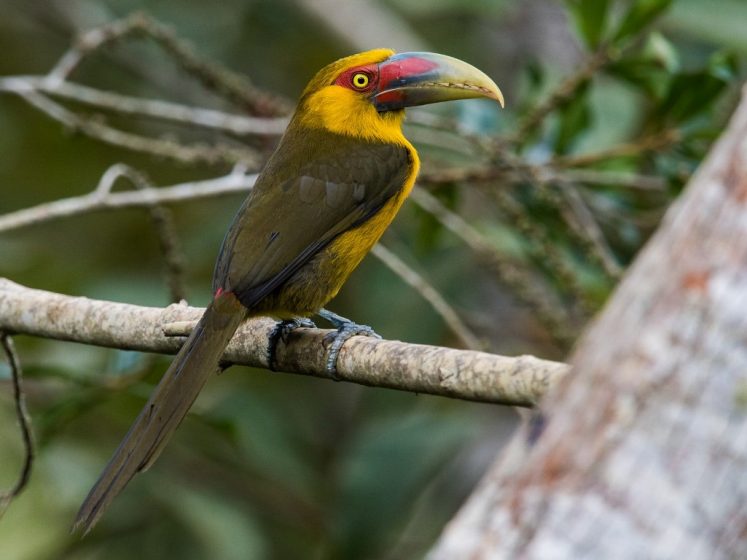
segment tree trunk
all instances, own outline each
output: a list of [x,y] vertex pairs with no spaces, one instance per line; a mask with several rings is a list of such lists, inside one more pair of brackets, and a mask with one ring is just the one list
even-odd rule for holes
[[577,346],[570,373],[543,401],[541,421],[533,421],[520,431],[431,551],[430,560],[505,558],[577,559],[708,558],[747,558],[747,92],[730,125],[633,266],[607,306]]

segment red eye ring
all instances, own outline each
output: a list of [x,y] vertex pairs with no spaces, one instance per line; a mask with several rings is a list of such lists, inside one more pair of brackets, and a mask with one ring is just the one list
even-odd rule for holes
[[378,65],[371,64],[348,69],[343,72],[335,79],[334,84],[357,92],[367,92],[373,90],[376,86],[378,82]]

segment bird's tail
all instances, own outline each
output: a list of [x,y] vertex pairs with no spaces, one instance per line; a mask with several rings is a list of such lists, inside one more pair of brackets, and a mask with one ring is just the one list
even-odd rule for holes
[[80,508],[72,531],[81,530],[85,534],[92,528],[117,495],[121,492],[135,474],[148,468],[156,459],[185,416],[209,377],[216,371],[223,351],[245,316],[246,310],[231,292],[225,292],[216,296],[164,375],[145,406],[122,441]]

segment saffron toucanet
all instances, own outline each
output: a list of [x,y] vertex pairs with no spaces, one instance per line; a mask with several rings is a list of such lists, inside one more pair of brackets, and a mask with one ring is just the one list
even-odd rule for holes
[[[311,316],[325,307],[387,228],[411,190],[420,166],[417,152],[401,130],[405,107],[458,99],[484,97],[503,103],[501,91],[489,77],[469,64],[443,55],[419,52],[399,53],[383,48],[343,58],[321,69],[305,88],[284,135],[237,214],[226,235],[215,268],[211,302],[83,503],[74,527],[87,533],[135,474],[148,468],[156,459],[209,378],[217,370],[223,351],[241,322],[250,317],[263,315],[289,320]],[[341,341],[357,331],[341,321]]]

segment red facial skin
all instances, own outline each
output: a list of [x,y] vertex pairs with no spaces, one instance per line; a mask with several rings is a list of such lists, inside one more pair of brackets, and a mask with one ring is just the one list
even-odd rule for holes
[[[430,72],[439,66],[431,60],[416,57],[398,58],[396,55],[391,59],[378,64],[369,64],[349,69],[340,74],[334,83],[339,86],[359,92],[384,92],[376,94],[376,102],[385,104],[400,105],[404,104],[406,93],[398,88],[404,86],[407,82]],[[356,87],[353,82],[353,77],[359,73],[365,73],[369,78],[369,83],[365,88]]]
[[[346,70],[338,76],[334,83],[345,88],[360,92],[370,92],[377,88],[379,81],[379,65],[375,64],[369,64]],[[353,77],[358,73],[363,73],[367,75],[369,79],[369,83],[366,87],[362,88],[355,86],[353,82]]]

